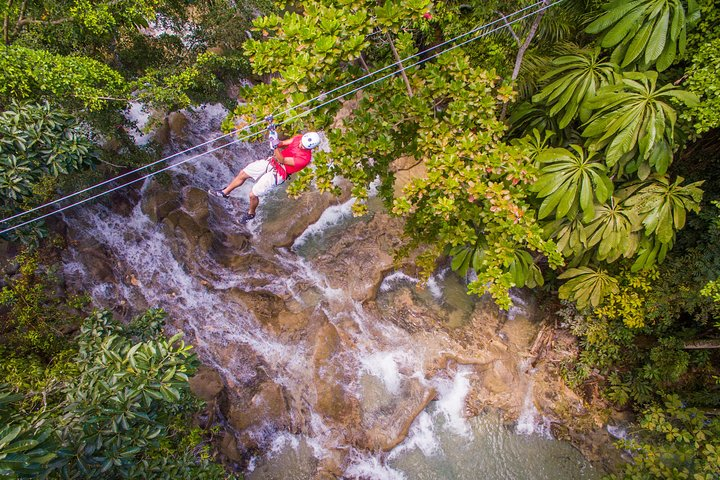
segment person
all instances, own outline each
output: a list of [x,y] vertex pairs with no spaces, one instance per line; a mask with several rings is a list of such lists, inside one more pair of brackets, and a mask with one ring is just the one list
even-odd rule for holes
[[252,178],[255,182],[249,195],[249,211],[242,217],[241,222],[245,223],[255,217],[255,213],[259,203],[259,198],[276,186],[284,183],[290,174],[300,171],[310,163],[312,158],[312,150],[320,144],[320,135],[314,131],[302,135],[298,135],[280,142],[274,150],[272,156],[267,159],[254,161],[241,170],[237,176],[224,188],[220,190],[208,190],[211,195],[227,199],[232,191],[244,184],[247,179]]

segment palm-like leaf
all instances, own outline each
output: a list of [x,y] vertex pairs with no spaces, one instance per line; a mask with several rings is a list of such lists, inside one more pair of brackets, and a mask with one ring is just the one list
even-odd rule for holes
[[[531,288],[545,283],[539,268],[535,263],[530,253],[524,250],[519,249],[514,251],[510,261],[504,265],[504,266],[510,274],[514,286],[521,287],[527,286]],[[451,268],[455,271],[464,276],[471,268],[476,271],[480,271],[485,258],[487,245],[482,240],[473,245],[461,245],[452,248],[449,253],[452,257]]]
[[[537,129],[533,129],[531,133],[529,133],[523,137],[514,139],[510,142],[513,144],[524,148],[528,153],[530,159],[535,160],[539,154],[549,148],[550,140],[555,134],[555,132],[546,130],[542,134]],[[535,166],[538,167],[537,162],[535,162]]]
[[631,272],[635,272],[646,269],[663,262],[668,251],[672,246],[673,242],[663,243],[655,238],[649,238],[645,237],[641,242],[637,257],[631,268]]
[[537,106],[528,101],[521,103],[515,108],[511,112],[508,122],[511,126],[509,134],[512,137],[521,137],[526,135],[535,130],[542,131],[552,131],[557,133],[555,139],[555,144],[560,145],[568,136],[565,130],[559,128],[558,123],[556,119],[548,115],[548,109],[543,106]]
[[586,124],[582,136],[589,139],[591,151],[606,148],[606,163],[610,168],[619,163],[619,175],[623,174],[628,163],[638,155],[641,156],[630,171],[637,170],[642,181],[649,175],[651,166],[659,173],[664,173],[671,161],[671,146],[673,141],[676,118],[676,111],[668,102],[673,99],[691,106],[697,104],[698,98],[692,93],[678,89],[669,84],[656,89],[657,72],[626,72],[620,83],[599,89],[595,97],[587,101],[587,105],[593,110],[597,110]]
[[588,121],[591,111],[585,104],[586,100],[592,97],[598,89],[604,86],[614,84],[617,78],[617,66],[600,58],[599,49],[558,57],[551,62],[556,67],[539,80],[548,82],[541,91],[533,97],[533,102],[544,102],[550,107],[549,116],[561,115],[558,124],[559,128],[565,128],[579,113],[579,117],[582,122]]
[[597,246],[595,256],[598,261],[614,262],[621,256],[628,258],[632,257],[637,250],[640,238],[639,234],[634,232],[638,229],[632,210],[614,198],[611,204],[598,206],[594,219],[584,228],[584,233],[587,239],[587,247]]
[[565,257],[578,256],[587,250],[587,237],[584,226],[579,215],[568,216],[554,220],[543,227],[545,231],[549,233],[549,238],[554,239],[558,247],[558,249]]
[[625,205],[631,207],[636,211],[645,230],[645,236],[650,237],[654,235],[660,243],[666,244],[672,242],[676,230],[683,228],[686,220],[686,212],[691,211],[698,212],[703,193],[699,187],[703,182],[697,182],[684,186],[680,185],[684,179],[680,176],[672,184],[667,177],[657,177],[643,184],[638,191],[625,201]]
[[479,271],[481,268],[483,259],[485,258],[485,250],[487,246],[484,241],[481,240],[473,245],[460,245],[452,248],[449,253],[452,258],[450,267],[464,277],[470,268]]
[[586,218],[592,218],[594,211],[594,197],[601,204],[605,202],[613,192],[613,182],[607,177],[605,165],[601,162],[593,160],[593,154],[586,156],[582,148],[576,145],[570,145],[576,154],[562,148],[555,148],[546,150],[538,155],[537,160],[543,165],[539,179],[531,188],[539,198],[544,198],[538,212],[538,218],[543,219],[555,210],[557,219],[563,217],[574,208],[576,212],[578,206],[583,211]]
[[530,253],[524,250],[515,250],[512,260],[508,266],[508,270],[511,275],[513,284],[518,287],[522,287],[527,286],[531,288],[539,285],[542,286],[544,282],[541,271],[534,261]]
[[602,34],[600,45],[605,48],[615,47],[611,59],[623,68],[636,63],[645,69],[654,64],[658,72],[667,69],[677,58],[684,55],[687,27],[691,19],[695,18],[699,8],[694,0],[687,1],[687,11],[682,0],[617,0],[603,6],[605,12],[588,25],[586,32],[593,34]]
[[602,270],[596,271],[588,267],[583,267],[579,268],[571,268],[557,277],[560,279],[567,279],[568,281],[560,287],[558,293],[560,298],[574,300],[579,308],[583,308],[589,304],[594,307],[598,306],[604,297],[610,293],[615,293],[619,290],[617,280]]

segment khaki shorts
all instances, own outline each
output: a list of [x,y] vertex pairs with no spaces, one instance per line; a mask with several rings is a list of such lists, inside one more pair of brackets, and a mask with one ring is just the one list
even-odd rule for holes
[[259,197],[264,195],[271,189],[278,185],[282,184],[285,180],[277,173],[268,160],[257,160],[247,165],[243,170],[245,173],[253,179],[255,183],[251,190],[253,194]]

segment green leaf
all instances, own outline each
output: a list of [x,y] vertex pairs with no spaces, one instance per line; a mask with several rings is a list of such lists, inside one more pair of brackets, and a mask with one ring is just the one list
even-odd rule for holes
[[628,49],[622,62],[620,65],[623,68],[635,61],[647,45],[652,29],[652,23],[645,23],[640,29],[629,45]]
[[629,34],[637,30],[638,22],[645,12],[643,8],[638,7],[631,10],[606,33],[603,37],[600,45],[604,48],[609,48],[614,46],[621,42]]
[[649,63],[657,59],[661,54],[665,48],[668,30],[669,17],[670,13],[669,9],[664,9],[662,14],[658,18],[648,42],[644,57],[646,63]]
[[587,33],[596,34],[606,29],[622,18],[635,7],[642,2],[639,0],[627,2],[616,2],[617,7],[610,10],[588,25],[585,30]]

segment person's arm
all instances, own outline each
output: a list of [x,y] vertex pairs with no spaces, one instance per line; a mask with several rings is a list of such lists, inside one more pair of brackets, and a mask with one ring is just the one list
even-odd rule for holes
[[273,152],[273,156],[278,163],[283,165],[287,165],[294,166],[295,162],[293,157],[285,157],[281,154],[279,149],[292,143],[294,137],[281,141]]
[[273,155],[275,159],[279,164],[294,166],[295,162],[294,157],[283,157],[278,148],[277,147],[274,151]]

